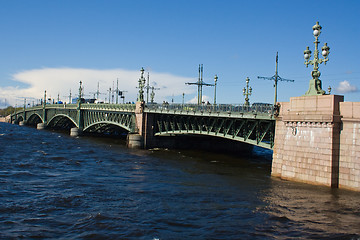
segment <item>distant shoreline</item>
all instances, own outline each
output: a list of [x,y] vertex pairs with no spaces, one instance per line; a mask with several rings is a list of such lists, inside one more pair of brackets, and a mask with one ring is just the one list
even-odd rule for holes
[[9,118],[7,117],[0,117],[0,122],[7,122],[8,123],[9,122]]

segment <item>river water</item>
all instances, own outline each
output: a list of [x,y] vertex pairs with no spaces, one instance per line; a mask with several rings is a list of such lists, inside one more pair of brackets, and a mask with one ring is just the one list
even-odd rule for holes
[[32,128],[0,123],[0,239],[200,239],[360,239],[360,193],[279,180],[270,176],[271,164],[271,152],[255,148],[253,155],[245,157],[193,151],[157,150],[129,150],[120,140],[84,137],[70,138],[67,134],[49,131],[40,131]]

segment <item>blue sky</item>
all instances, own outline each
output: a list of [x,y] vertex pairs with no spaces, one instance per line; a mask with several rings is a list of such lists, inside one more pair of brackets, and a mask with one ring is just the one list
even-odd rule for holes
[[[279,81],[278,92],[278,101],[289,101],[290,97],[301,96],[307,91],[312,68],[304,65],[303,52],[308,45],[314,51],[314,38],[312,34],[312,27],[318,20],[323,28],[320,37],[320,46],[327,42],[330,49],[329,62],[320,66],[321,78],[324,91],[331,85],[333,94],[345,95],[345,101],[359,101],[360,77],[359,43],[360,1],[355,0],[335,1],[279,1],[257,0],[249,1],[231,0],[225,1],[197,0],[167,1],[75,0],[38,0],[34,1],[22,0],[0,1],[0,32],[1,36],[0,73],[0,108],[6,102],[21,105],[23,96],[34,100],[42,98],[45,88],[51,98],[56,98],[57,93],[64,102],[71,88],[73,94],[77,92],[79,80],[84,82],[85,94],[96,91],[98,81],[103,100],[108,96],[107,91],[119,78],[119,89],[127,91],[126,101],[136,101],[137,87],[141,66],[150,74],[151,85],[161,88],[156,93],[156,102],[169,101],[181,102],[183,92],[187,102],[196,100],[197,90],[195,86],[187,86],[184,82],[197,81],[199,63],[204,65],[204,81],[212,84],[214,75],[218,74],[217,103],[244,103],[242,92],[246,77],[250,77],[250,85],[253,90],[250,102],[273,102],[274,90],[272,81],[257,79],[257,76],[273,76],[275,71],[275,55],[279,51],[279,76],[296,81],[292,83]],[[205,100],[213,101],[214,91],[213,87],[204,87]]]

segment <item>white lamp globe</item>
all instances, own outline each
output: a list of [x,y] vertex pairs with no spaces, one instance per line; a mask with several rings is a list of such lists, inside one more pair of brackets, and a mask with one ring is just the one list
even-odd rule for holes
[[320,35],[320,31],[317,29],[316,28],[313,32],[313,34],[316,38],[317,37]]

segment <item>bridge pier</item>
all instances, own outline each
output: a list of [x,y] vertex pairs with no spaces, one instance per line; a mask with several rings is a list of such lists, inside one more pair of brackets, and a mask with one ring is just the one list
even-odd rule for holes
[[19,126],[23,126],[26,125],[26,121],[20,121],[19,124]]
[[135,133],[129,133],[127,136],[127,147],[129,148],[136,149],[140,149],[144,148],[144,137],[139,134]]
[[144,113],[145,102],[136,102],[135,113],[135,132],[137,133],[129,133],[127,136],[127,147],[129,148],[140,149],[147,148],[147,147],[144,140],[146,138],[147,134],[146,128],[147,122],[146,113]]
[[280,114],[276,120],[275,139],[272,167],[272,175],[284,179],[334,187],[338,187],[339,183],[339,160],[340,140],[341,118],[340,114],[339,103],[343,101],[344,97],[336,95],[321,95],[319,96],[309,96],[295,97],[291,98],[289,103],[281,103]]
[[83,132],[82,129],[77,128],[75,127],[76,128],[71,128],[70,131],[70,136],[75,137],[82,135]]
[[39,123],[38,122],[37,127],[38,130],[42,130],[46,128],[46,123]]

